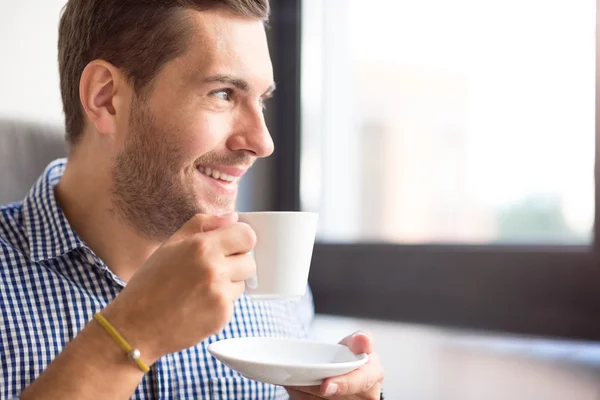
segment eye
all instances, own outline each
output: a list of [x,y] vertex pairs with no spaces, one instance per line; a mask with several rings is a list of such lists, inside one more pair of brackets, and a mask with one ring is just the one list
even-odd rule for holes
[[213,91],[211,94],[215,96],[221,100],[226,101],[230,101],[231,99],[232,89],[218,89],[220,90]]

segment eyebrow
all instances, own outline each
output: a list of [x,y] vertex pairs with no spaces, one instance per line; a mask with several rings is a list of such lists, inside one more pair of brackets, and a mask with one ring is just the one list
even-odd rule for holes
[[[206,83],[213,83],[218,82],[232,85],[241,90],[247,93],[250,89],[250,86],[248,82],[242,79],[229,75],[221,74],[210,76],[203,80]],[[262,97],[267,97],[272,95],[276,88],[275,82],[263,93]]]

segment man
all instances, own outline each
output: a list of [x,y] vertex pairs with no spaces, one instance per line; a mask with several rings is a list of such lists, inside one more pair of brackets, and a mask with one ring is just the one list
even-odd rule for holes
[[[243,295],[244,281],[254,273],[254,261],[248,254],[256,242],[252,229],[238,222],[234,209],[239,180],[257,158],[269,156],[274,148],[263,117],[263,107],[274,86],[264,27],[269,11],[268,0],[70,0],[64,9],[59,28],[59,67],[70,157],[51,163],[23,202],[0,208],[0,362],[0,398],[43,399],[250,399],[379,398],[383,372],[368,335],[357,333],[342,341],[355,353],[371,353],[370,363],[345,376],[332,378],[315,387],[283,388],[250,381],[216,361],[206,351],[208,343],[237,336],[306,337],[312,317],[311,298],[298,302],[253,303]],[[132,361],[99,319],[105,320],[139,353],[131,351]],[[145,374],[144,363],[152,367]]]

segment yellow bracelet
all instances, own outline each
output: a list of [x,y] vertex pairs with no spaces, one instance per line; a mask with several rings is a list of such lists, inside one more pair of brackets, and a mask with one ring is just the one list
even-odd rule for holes
[[129,359],[135,362],[140,369],[146,374],[150,369],[141,359],[141,354],[139,350],[132,347],[117,331],[100,313],[96,313],[94,317],[111,337],[117,341],[120,346],[124,349]]

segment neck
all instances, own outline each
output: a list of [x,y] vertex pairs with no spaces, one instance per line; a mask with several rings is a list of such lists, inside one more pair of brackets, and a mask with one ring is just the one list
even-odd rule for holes
[[93,154],[89,154],[82,148],[70,155],[67,164],[64,174],[54,191],[58,202],[69,223],[86,244],[113,272],[123,280],[127,282],[161,244],[160,241],[152,241],[137,234],[134,229],[115,212],[112,200],[111,166],[107,164],[89,162],[97,158]]

